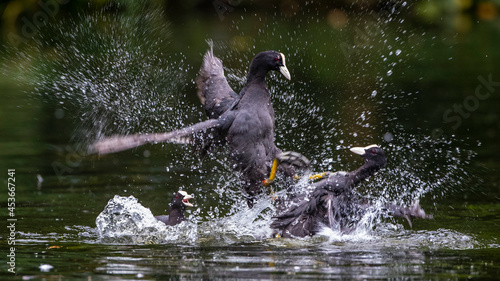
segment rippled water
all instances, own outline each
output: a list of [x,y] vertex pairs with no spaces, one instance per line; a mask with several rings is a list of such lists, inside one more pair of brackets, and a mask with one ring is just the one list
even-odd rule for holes
[[[422,88],[433,65],[420,66],[423,74],[412,75],[407,65],[417,65],[425,54],[423,45],[438,40],[418,29],[404,27],[405,15],[375,17],[363,11],[343,30],[332,29],[304,13],[304,20],[276,19],[271,25],[256,14],[246,13],[225,22],[231,35],[229,40],[215,40],[215,54],[223,59],[230,84],[236,90],[243,86],[248,63],[256,52],[265,49],[275,49],[285,53],[292,76],[291,82],[273,73],[267,77],[276,113],[276,137],[279,148],[301,152],[312,160],[313,171],[353,170],[362,164],[362,159],[348,151],[349,147],[377,143],[387,152],[388,165],[356,190],[381,206],[386,203],[406,205],[418,200],[427,213],[435,215],[433,220],[414,220],[412,229],[404,219],[386,218],[376,211],[368,214],[355,232],[348,235],[325,229],[318,236],[299,239],[273,238],[269,225],[276,211],[271,197],[263,196],[251,211],[247,208],[224,149],[215,152],[202,161],[189,147],[166,144],[152,145],[108,156],[87,155],[84,148],[103,136],[141,132],[162,132],[204,120],[204,114],[196,98],[193,81],[206,48],[205,38],[197,38],[192,47],[178,46],[181,27],[171,24],[158,9],[147,10],[140,5],[123,14],[96,13],[49,24],[26,47],[6,50],[2,73],[14,73],[2,110],[12,123],[1,122],[8,135],[1,135],[2,168],[16,168],[18,215],[16,243],[17,271],[25,279],[168,279],[334,279],[494,279],[500,274],[498,180],[495,169],[486,168],[479,152],[486,145],[488,154],[494,155],[494,145],[468,139],[485,133],[472,126],[471,133],[434,136],[429,132],[437,126],[443,126],[438,112],[437,122],[419,120],[421,115],[432,120],[437,101]],[[136,229],[125,226],[113,232],[99,230],[99,215],[114,196],[134,197],[128,200],[129,208],[142,214]],[[188,221],[174,227],[159,226],[150,216],[167,213],[171,195],[180,188],[195,195],[195,207],[187,210]],[[367,40],[352,43],[348,31],[366,30],[366,26],[375,26]],[[345,43],[358,45],[346,59],[342,50],[328,51]],[[285,187],[278,182],[273,188],[279,193]],[[308,185],[303,180],[298,186],[306,190]],[[322,30],[321,36],[314,36],[314,30]],[[498,167],[498,160],[493,160],[492,167]],[[12,276],[2,271],[2,278]]]

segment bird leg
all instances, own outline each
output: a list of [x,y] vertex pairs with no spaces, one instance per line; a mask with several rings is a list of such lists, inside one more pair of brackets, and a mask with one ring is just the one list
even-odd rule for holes
[[[332,173],[330,172],[322,172],[320,173],[315,174],[308,176],[309,181],[310,180],[316,180],[321,179],[325,177],[326,177]],[[293,178],[296,180],[300,180],[302,177],[296,174],[295,174]]]
[[269,187],[275,179],[277,170],[279,165],[279,159],[277,158],[276,157],[273,161],[273,162],[270,173],[269,178],[268,178],[264,180],[263,181],[264,186]]
[[[263,181],[264,186],[269,186],[274,181],[278,167],[282,164],[287,164],[302,168],[302,167],[306,167],[310,164],[310,160],[301,154],[296,152],[290,151],[279,153],[273,161],[269,177]],[[297,179],[299,178],[296,174],[293,178]]]

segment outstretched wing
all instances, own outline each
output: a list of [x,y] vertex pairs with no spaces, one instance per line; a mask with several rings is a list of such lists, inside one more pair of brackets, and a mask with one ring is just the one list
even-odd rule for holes
[[434,217],[431,215],[427,215],[424,210],[423,210],[419,204],[418,200],[414,202],[408,207],[400,206],[393,204],[389,204],[385,206],[385,207],[393,217],[405,217],[408,222],[411,229],[412,227],[412,223],[410,219],[410,217],[416,218],[431,219]]
[[197,123],[193,125],[170,132],[147,134],[138,134],[123,136],[114,136],[103,139],[93,144],[90,148],[90,153],[106,154],[113,153],[137,147],[149,143],[171,142],[174,143],[184,143],[189,142],[193,135],[197,133],[202,132],[210,128],[217,127],[220,123],[220,119],[209,119],[209,120]]
[[208,41],[210,48],[205,55],[197,78],[196,79],[196,83],[198,90],[197,94],[205,109],[207,116],[212,119],[216,119],[230,108],[232,105],[239,97],[230,87],[224,74],[224,71],[222,63],[220,59],[214,56],[213,51],[213,41]]

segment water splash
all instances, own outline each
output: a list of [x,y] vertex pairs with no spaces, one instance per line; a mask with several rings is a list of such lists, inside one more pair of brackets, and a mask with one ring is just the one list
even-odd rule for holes
[[196,224],[190,223],[185,221],[175,226],[167,226],[155,218],[149,209],[141,205],[136,198],[132,196],[126,197],[116,195],[108,203],[102,212],[96,217],[97,232],[98,236],[102,242],[109,243],[131,243],[135,244],[166,243],[174,241],[184,241],[187,243],[191,243],[196,240]]
[[[403,40],[398,40],[406,31],[399,28],[396,36],[390,37],[385,27],[394,18],[363,15],[352,29],[375,24],[380,31],[363,44],[357,44],[347,67],[335,67],[335,74],[348,80],[348,85],[368,85],[369,87],[336,88],[335,79],[328,79],[333,85],[314,85],[308,80],[289,82],[272,73],[268,79],[278,120],[276,131],[277,145],[285,150],[298,151],[313,159],[314,168],[319,171],[352,170],[359,162],[343,151],[351,146],[381,142],[389,157],[388,167],[361,186],[359,192],[381,205],[388,202],[406,205],[427,195],[435,198],[460,189],[470,179],[467,167],[474,154],[467,149],[457,148],[454,142],[445,139],[433,140],[423,134],[409,133],[395,118],[395,111],[411,104],[407,93],[400,89],[390,89],[398,69],[413,52],[408,52]],[[94,16],[81,16],[78,21],[64,22],[54,27],[55,33],[40,32],[40,36],[50,34],[66,44],[51,44],[57,41],[50,38],[34,38],[34,51],[21,52],[21,57],[41,53],[48,54],[47,58],[26,70],[35,75],[31,81],[37,95],[58,105],[57,114],[74,111],[79,122],[73,138],[78,141],[84,138],[91,142],[104,135],[138,132],[167,131],[185,125],[183,121],[189,117],[198,118],[203,114],[199,109],[186,106],[181,95],[176,94],[186,86],[186,72],[191,67],[186,65],[182,54],[171,54],[168,48],[170,26],[162,20],[162,14],[155,9],[144,18],[101,14]],[[217,193],[219,206],[203,205],[189,217],[204,232],[191,242],[221,236],[228,243],[249,239],[262,239],[270,232],[266,225],[275,211],[274,206],[263,200],[258,202],[259,209],[249,212],[244,206],[236,175],[230,174],[231,168],[224,157],[215,160],[217,170],[210,171],[210,177],[201,173],[205,186],[214,187],[214,191],[197,183],[183,188],[196,191],[203,200]],[[320,69],[311,61],[328,59],[321,50],[332,46],[319,46],[318,38],[312,38],[307,34],[294,34],[284,38],[282,49],[290,65],[310,70],[312,76],[333,72]],[[232,87],[237,91],[243,86],[247,67],[240,67],[252,59],[252,53],[241,49],[237,44],[219,44],[217,55],[223,59],[227,76]],[[374,239],[373,227],[382,226],[382,216],[376,212],[369,212],[361,221],[356,233],[349,236],[334,233],[328,234],[338,240]],[[250,50],[255,50],[268,37],[280,35],[279,24],[269,26],[262,37],[246,41]],[[331,93],[330,100],[318,100],[311,93],[315,91]],[[392,136],[390,141],[383,141],[389,127]],[[337,34],[325,31],[327,40],[332,39]],[[200,168],[200,164],[192,164],[190,168],[195,171]],[[433,168],[426,165],[429,161],[436,164]],[[329,63],[339,66],[335,58]],[[157,241],[166,241],[163,235]],[[242,33],[242,38],[252,38]],[[296,43],[298,37],[305,41]],[[373,75],[374,81],[367,81]]]
[[[32,65],[19,64],[19,70],[29,78],[22,82],[28,84],[33,90],[32,95],[46,103],[53,103],[56,115],[74,120],[75,129],[72,135],[73,142],[84,147],[102,137],[114,134],[127,134],[137,132],[167,131],[184,125],[183,121],[185,115],[196,116],[194,112],[188,113],[189,109],[184,104],[183,97],[179,94],[186,85],[186,73],[190,68],[184,64],[184,54],[172,52],[169,47],[171,37],[170,24],[166,21],[161,9],[149,6],[145,3],[127,8],[127,13],[103,11],[90,15],[81,15],[71,19],[48,23],[38,35],[32,39],[32,44],[23,49],[13,49],[14,57],[21,57]],[[40,54],[43,54],[43,59],[39,60]]]
[[471,188],[478,185],[481,180],[470,171],[470,164],[476,153],[469,149],[460,148],[460,141],[454,140],[436,140],[424,135],[414,135],[407,133],[399,133],[384,147],[388,160],[387,167],[382,170],[375,176],[375,180],[371,180],[361,187],[360,192],[383,201],[406,205],[423,197],[429,195],[433,200],[437,200],[454,192],[458,192],[466,187]]
[[[411,231],[406,230],[398,225],[387,224],[385,225],[380,225],[379,229],[370,233],[360,232],[352,234],[342,234],[335,232],[326,227],[319,235],[323,238],[318,238],[317,241],[329,245],[337,245],[341,243],[344,250],[355,249],[366,249],[368,246],[371,250],[384,249],[397,249],[401,250],[418,249],[438,250],[442,249],[459,250],[471,249],[481,247],[481,243],[473,236],[464,234],[453,230],[439,228],[441,229],[431,231],[427,230]],[[320,240],[326,238],[326,242]]]
[[183,222],[175,226],[167,226],[155,218],[149,209],[141,205],[134,196],[124,197],[116,195],[108,203],[102,212],[96,217],[97,236],[100,241],[107,243],[130,243],[134,244],[165,243],[176,243],[181,241],[188,244],[203,243],[228,244],[246,241],[262,240],[271,236],[272,231],[269,227],[271,219],[274,214],[275,209],[268,198],[260,200],[252,209],[248,209],[243,201],[235,207],[236,211],[232,215],[224,217],[215,217],[207,221],[201,221],[198,211],[188,217],[188,221]]

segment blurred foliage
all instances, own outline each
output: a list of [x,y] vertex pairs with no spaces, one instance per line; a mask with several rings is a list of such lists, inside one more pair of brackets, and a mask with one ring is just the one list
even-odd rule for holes
[[[207,17],[218,16],[222,19],[226,14],[238,9],[242,9],[248,12],[266,11],[278,7],[284,17],[293,17],[298,15],[305,5],[319,8],[320,16],[335,16],[332,12],[335,8],[337,12],[333,25],[340,24],[343,20],[349,18],[344,13],[348,14],[352,12],[390,10],[396,8],[405,1],[387,0],[343,0],[334,2],[326,0],[307,1],[285,0],[256,0],[252,1],[238,0],[192,0],[174,1],[148,0],[149,3],[163,6],[169,17],[175,21],[181,21],[193,15]],[[28,22],[43,25],[46,19],[50,20],[99,9],[126,12],[142,1],[126,0],[5,0],[0,4],[1,18],[1,27],[4,35],[10,32],[15,32]],[[500,6],[500,0],[449,0],[435,1],[421,0],[408,3],[414,5],[413,12],[416,20],[422,23],[454,28],[458,31],[467,31],[470,26],[470,22],[474,20],[483,20],[488,21],[497,20]],[[320,9],[324,7],[329,7],[329,9]]]
[[[500,31],[500,21],[499,16],[500,0],[452,0],[432,1],[424,0],[416,1],[390,0],[352,0],[330,1],[324,0],[308,1],[286,0],[193,0],[173,1],[151,0],[140,1],[136,0],[5,0],[0,5],[0,30],[1,36],[0,43],[9,43],[15,46],[28,41],[47,25],[68,18],[74,19],[84,14],[101,13],[127,14],[136,13],[147,14],[146,10],[139,8],[145,5],[153,6],[157,9],[163,10],[166,19],[174,25],[176,29],[181,30],[182,37],[175,43],[177,47],[194,44],[202,49],[196,38],[209,36],[232,41],[234,46],[244,49],[251,45],[246,37],[234,38],[228,31],[236,20],[244,15],[263,15],[262,22],[278,18],[289,20],[296,26],[304,17],[316,17],[319,23],[326,21],[333,30],[341,30],[346,27],[347,23],[372,14],[395,13],[408,13],[404,16],[415,26],[441,29],[449,34],[471,32],[472,24],[481,21],[491,22]],[[253,32],[264,26],[256,21],[255,25],[248,26],[248,31]],[[275,14],[271,17],[266,17],[271,13]]]

